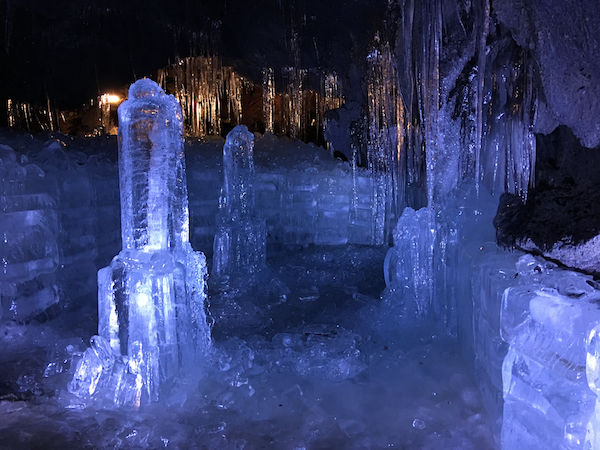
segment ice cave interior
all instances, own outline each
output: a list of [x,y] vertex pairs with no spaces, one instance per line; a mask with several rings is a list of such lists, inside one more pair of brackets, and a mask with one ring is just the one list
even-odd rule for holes
[[143,2],[8,0],[0,4],[0,226],[0,448],[13,449],[503,449],[600,449],[600,91],[600,2],[589,0],[320,0],[147,0]]

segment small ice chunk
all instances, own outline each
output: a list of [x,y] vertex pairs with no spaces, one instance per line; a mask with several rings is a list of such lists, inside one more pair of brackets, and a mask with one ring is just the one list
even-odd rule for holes
[[415,428],[422,430],[426,428],[426,423],[422,420],[418,418],[415,418],[413,421],[412,426]]

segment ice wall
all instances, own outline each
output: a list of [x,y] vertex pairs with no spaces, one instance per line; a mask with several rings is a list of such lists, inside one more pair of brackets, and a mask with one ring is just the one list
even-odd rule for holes
[[97,268],[94,263],[98,254],[98,245],[96,239],[98,231],[98,217],[96,189],[91,176],[96,172],[96,166],[83,152],[73,152],[67,153],[65,143],[57,139],[50,139],[44,143],[40,152],[30,152],[31,159],[45,168],[48,174],[57,181],[57,218],[60,225],[57,240],[59,252],[59,266],[55,272],[64,307],[68,306],[74,309],[96,295],[96,285],[93,281]]
[[[95,386],[86,381],[95,377],[90,374],[113,370],[119,355],[128,356],[127,363],[121,363],[122,369],[141,377],[140,391],[134,403],[158,400],[161,384],[177,375],[180,369],[193,361],[195,352],[207,350],[210,339],[205,313],[205,287],[206,267],[204,255],[191,249],[189,242],[189,218],[183,142],[183,128],[181,108],[173,96],[167,96],[159,86],[151,80],[143,79],[131,85],[128,100],[119,107],[119,171],[120,177],[122,250],[107,267],[98,272],[99,343],[78,365],[70,390],[79,395],[94,394]],[[102,352],[112,356],[101,357]],[[99,354],[96,347],[104,349]]]
[[[331,153],[323,148],[267,133],[261,137],[255,139],[254,157],[256,170],[254,183],[256,210],[266,221],[268,251],[278,251],[282,246],[307,245],[338,245],[349,243],[368,245],[372,243],[372,211],[370,205],[372,181],[368,170],[331,157]],[[221,144],[194,142],[188,150],[188,175],[191,221],[191,237],[193,246],[209,253],[213,247],[221,190],[224,181]]]
[[600,289],[591,277],[559,269],[550,264],[543,264],[528,255],[519,260],[517,267],[519,278],[524,278],[519,285],[511,287],[504,292],[501,313],[501,336],[510,345],[502,366],[502,374],[504,397],[504,412],[502,432],[502,448],[590,449],[598,446],[597,398],[598,362],[597,337],[600,315],[598,304]]
[[[5,262],[4,306],[5,317],[20,321],[28,320],[56,304],[46,315],[52,316],[64,309],[75,310],[97,295],[95,278],[96,268],[95,264],[100,252],[109,251],[119,245],[118,226],[105,219],[118,218],[118,197],[110,187],[117,179],[114,174],[114,166],[101,152],[106,149],[105,142],[93,141],[87,146],[59,133],[53,133],[35,138],[30,135],[8,132],[0,138],[6,151],[3,157],[3,209],[0,225],[4,234]],[[42,253],[56,258],[56,265],[43,264]],[[14,278],[14,266],[17,262],[22,269],[18,278]],[[96,193],[100,189],[107,190],[99,202]],[[44,265],[43,274],[37,269]],[[26,232],[25,223],[31,228]]]
[[0,273],[0,316],[25,320],[31,316],[41,312],[59,301],[56,279],[56,270],[59,264],[57,202],[57,180],[34,164],[28,164],[28,159],[24,156],[17,160],[17,156],[11,147],[0,144],[0,199],[1,205],[0,228],[3,238],[0,244],[2,259],[2,269]]

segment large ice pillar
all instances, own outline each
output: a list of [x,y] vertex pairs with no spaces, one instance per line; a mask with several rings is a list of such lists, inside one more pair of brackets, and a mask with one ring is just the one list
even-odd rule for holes
[[191,362],[196,351],[206,349],[210,341],[204,308],[206,267],[204,254],[193,251],[189,243],[189,222],[183,139],[183,120],[181,107],[173,96],[167,96],[157,84],[148,79],[141,79],[130,87],[128,100],[119,107],[119,164],[121,209],[122,249],[109,266],[98,271],[99,334],[109,342],[113,350],[129,356],[132,366],[143,377],[142,399],[158,400],[160,384],[176,375],[181,367]]
[[220,209],[217,219],[217,229],[214,242],[213,270],[215,275],[228,278],[234,275],[245,275],[255,273],[265,266],[266,254],[266,229],[264,219],[256,213],[255,208],[254,180],[255,176],[253,157],[254,135],[244,126],[237,126],[228,134],[223,150],[224,185],[220,202]]

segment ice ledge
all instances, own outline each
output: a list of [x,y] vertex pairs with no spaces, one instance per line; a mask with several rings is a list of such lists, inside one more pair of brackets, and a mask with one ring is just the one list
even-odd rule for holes
[[536,245],[531,238],[526,238],[518,241],[517,246],[524,251],[542,255],[546,258],[555,260],[570,268],[581,270],[593,274],[600,274],[600,234],[591,239],[578,244],[571,244],[568,237],[556,243],[550,249],[545,250]]

